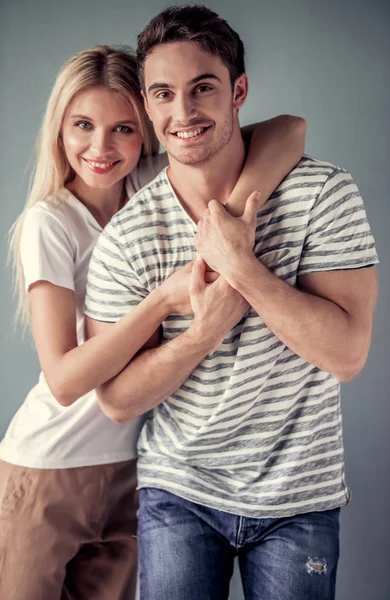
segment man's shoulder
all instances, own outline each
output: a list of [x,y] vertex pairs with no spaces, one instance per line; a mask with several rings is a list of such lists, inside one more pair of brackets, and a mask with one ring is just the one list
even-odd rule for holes
[[329,162],[324,161],[305,154],[294,168],[287,177],[287,178],[293,175],[307,176],[309,177],[314,175],[318,176],[322,176],[326,178],[330,176],[335,173],[348,173],[344,168],[337,166]]
[[295,202],[313,200],[320,195],[327,184],[337,177],[340,182],[351,182],[351,176],[348,171],[331,163],[323,161],[307,155],[304,155],[298,163],[285,178],[274,193],[274,197],[284,200],[288,202],[294,200]]

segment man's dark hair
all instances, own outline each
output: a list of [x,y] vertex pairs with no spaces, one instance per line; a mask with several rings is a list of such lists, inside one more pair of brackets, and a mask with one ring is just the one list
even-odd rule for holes
[[232,87],[238,76],[245,72],[244,53],[243,43],[238,34],[229,26],[227,22],[205,6],[199,4],[168,7],[153,18],[137,39],[137,59],[139,76],[141,87],[145,89],[144,74],[144,62],[155,46],[171,42],[182,41],[195,42],[203,50],[218,57],[229,71]]

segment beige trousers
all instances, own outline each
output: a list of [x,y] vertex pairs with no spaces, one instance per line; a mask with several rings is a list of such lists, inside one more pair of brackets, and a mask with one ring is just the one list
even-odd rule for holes
[[135,596],[137,558],[136,535],[136,515],[137,503],[136,480],[136,461],[132,460],[115,464],[76,468],[43,470],[19,467],[0,460],[0,600],[134,600]]

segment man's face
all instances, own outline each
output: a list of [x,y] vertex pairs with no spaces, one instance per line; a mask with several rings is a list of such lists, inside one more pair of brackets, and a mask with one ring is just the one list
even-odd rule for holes
[[247,92],[247,77],[244,73],[235,82],[234,91],[232,88],[228,69],[217,56],[205,52],[194,42],[173,42],[156,46],[146,60],[144,68],[145,86],[145,106],[149,116],[153,123],[157,137],[169,155],[181,163],[189,165],[197,165],[209,160],[228,145],[232,137],[234,127],[238,127],[237,112],[244,102]]

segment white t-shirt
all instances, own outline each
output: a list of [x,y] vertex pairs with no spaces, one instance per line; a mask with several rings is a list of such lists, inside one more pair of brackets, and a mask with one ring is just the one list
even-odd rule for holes
[[[41,371],[38,383],[30,392],[13,419],[0,445],[0,459],[21,466],[36,468],[67,468],[112,463],[136,457],[136,441],[143,422],[142,417],[129,423],[119,424],[108,419],[101,410],[94,391],[89,392],[68,407],[61,406],[51,393],[44,376]],[[102,228],[84,205],[68,190],[64,188],[56,194],[55,198],[40,202],[29,209],[24,220],[21,239],[21,258],[24,272],[26,291],[35,281],[44,280],[74,291],[75,295],[78,343],[82,344],[84,340],[84,302],[88,267],[91,255]],[[142,187],[152,180],[167,163],[166,154],[147,160],[142,160],[137,168],[127,179],[126,188],[130,197]]]

